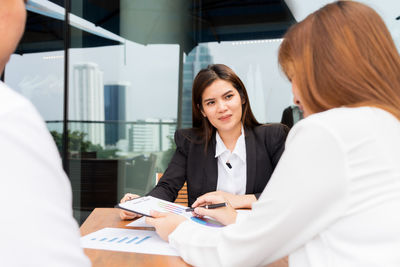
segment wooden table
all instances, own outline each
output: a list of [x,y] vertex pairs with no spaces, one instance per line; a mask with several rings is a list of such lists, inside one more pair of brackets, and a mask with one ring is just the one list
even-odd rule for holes
[[[190,266],[183,261],[180,257],[134,253],[91,249],[84,249],[85,254],[90,258],[93,267],[133,266],[137,267],[144,266],[158,266],[162,267],[167,266]],[[154,228],[136,227],[129,227],[125,226],[132,221],[121,221],[119,215],[119,209],[109,208],[96,208],[85,221],[80,228],[81,234],[82,236],[107,227],[131,229],[154,230]],[[268,267],[287,267],[287,258],[268,265]]]
[[[93,267],[132,266],[138,267],[143,266],[190,266],[183,261],[180,257],[174,256],[169,256],[133,253],[113,251],[90,249],[84,249],[85,253],[91,260]],[[154,230],[154,228],[134,227],[124,226],[132,221],[121,221],[119,215],[119,209],[109,208],[96,208],[85,221],[80,228],[81,234],[82,236],[107,227],[131,229]]]

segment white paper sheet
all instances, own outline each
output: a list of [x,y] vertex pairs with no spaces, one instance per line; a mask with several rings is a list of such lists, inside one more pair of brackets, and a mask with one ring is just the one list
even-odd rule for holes
[[81,238],[81,247],[86,248],[119,251],[149,254],[154,254],[174,256],[178,256],[178,254],[168,243],[164,241],[157,235],[155,231],[125,229],[121,228],[104,228],[102,229],[82,237]]
[[139,218],[132,222],[126,225],[126,226],[135,227],[154,227],[150,225],[145,222],[145,217],[140,217],[142,218]]

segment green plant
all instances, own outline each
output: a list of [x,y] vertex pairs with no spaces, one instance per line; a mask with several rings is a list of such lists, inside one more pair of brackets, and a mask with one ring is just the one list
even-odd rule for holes
[[[120,150],[116,149],[104,149],[100,144],[94,144],[88,140],[84,140],[87,134],[83,132],[77,131],[72,131],[68,130],[68,138],[69,136],[68,145],[68,150],[71,155],[76,154],[81,154],[84,152],[96,152],[96,158],[115,158],[117,157],[116,153]],[[56,131],[50,131],[53,138],[60,153],[62,152],[62,142],[63,135]]]

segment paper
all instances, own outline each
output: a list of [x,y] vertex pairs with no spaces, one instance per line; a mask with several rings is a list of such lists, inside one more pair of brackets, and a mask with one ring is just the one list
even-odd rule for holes
[[104,228],[102,229],[82,237],[81,238],[81,247],[86,248],[119,251],[140,253],[165,255],[174,256],[178,256],[178,253],[168,243],[164,241],[157,235],[155,231],[125,229],[121,228]]
[[[128,201],[127,202],[118,204],[118,207],[132,211],[141,214],[149,216],[150,214],[150,210],[156,210],[162,212],[169,212],[181,215],[185,217],[189,220],[203,226],[220,228],[225,226],[211,218],[206,216],[202,218],[194,217],[191,212],[185,212],[186,207],[170,202],[150,196],[146,196]],[[153,227],[146,223],[144,217],[142,217],[125,226],[138,227]],[[251,210],[237,210],[238,212],[243,213],[249,213]]]
[[132,222],[126,225],[126,226],[135,227],[153,227],[153,226],[146,223],[145,221],[145,217],[140,217],[142,218],[139,218]]
[[127,201],[123,203],[118,204],[117,207],[125,209],[146,216],[150,216],[150,210],[154,210],[162,212],[170,212],[181,215],[187,218],[192,217],[191,212],[185,212],[186,207],[170,202],[150,196],[142,197]]

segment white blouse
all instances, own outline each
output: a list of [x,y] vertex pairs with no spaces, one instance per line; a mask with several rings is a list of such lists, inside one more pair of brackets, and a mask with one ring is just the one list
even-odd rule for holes
[[[244,195],[246,191],[247,174],[246,157],[246,147],[244,135],[244,130],[242,126],[241,134],[236,142],[235,148],[232,152],[228,149],[226,147],[218,132],[216,134],[216,150],[215,157],[217,157],[218,173],[217,188],[215,189],[219,190],[237,195]],[[229,161],[229,167],[227,164]]]
[[218,231],[199,226],[189,221],[182,223],[169,237],[169,241],[179,252],[185,261],[196,266],[258,266],[270,263],[289,254],[289,265],[295,267],[311,266],[316,267],[368,267],[375,266],[396,267],[400,265],[400,122],[389,113],[377,108],[361,107],[359,108],[339,108],[312,115],[301,121],[292,128],[286,143],[286,149],[266,188],[248,216],[238,215],[237,222]]

